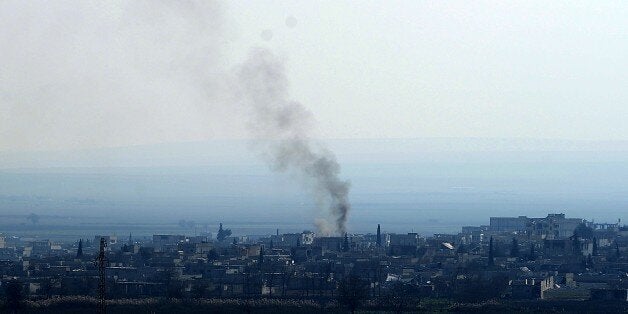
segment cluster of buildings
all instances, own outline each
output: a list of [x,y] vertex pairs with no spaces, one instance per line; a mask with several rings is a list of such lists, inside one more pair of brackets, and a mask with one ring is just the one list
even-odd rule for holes
[[221,236],[219,241],[208,234],[197,236],[163,234],[140,240],[110,236],[96,236],[92,239],[70,243],[58,243],[0,235],[0,284],[17,279],[23,285],[25,293],[36,298],[58,295],[96,295],[98,290],[98,270],[94,260],[98,252],[100,239],[104,238],[106,245],[106,284],[108,298],[177,297],[280,297],[332,298],[338,295],[341,284],[351,278],[360,283],[368,298],[376,299],[391,294],[403,294],[408,298],[450,298],[462,301],[475,301],[491,299],[510,299],[579,300],[598,299],[628,301],[628,228],[619,224],[598,224],[560,214],[550,214],[544,218],[512,217],[491,217],[489,225],[464,227],[458,234],[436,234],[427,238],[416,233],[399,234],[383,232],[379,226],[373,234],[347,234],[335,237],[321,237],[309,231],[261,236]]

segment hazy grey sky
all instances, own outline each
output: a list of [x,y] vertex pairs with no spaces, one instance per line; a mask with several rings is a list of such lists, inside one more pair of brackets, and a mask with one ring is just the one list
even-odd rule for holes
[[437,137],[521,137],[605,140],[628,139],[628,18],[628,2],[523,1],[515,2],[485,1],[446,2],[442,1],[259,1],[197,2],[117,1],[98,2],[78,1],[1,1],[0,6],[0,151],[39,150],[110,146],[246,137],[240,109],[233,105],[229,82],[233,67],[242,62],[251,46],[268,47],[286,60],[292,98],[307,106],[317,118],[319,136],[335,138]]

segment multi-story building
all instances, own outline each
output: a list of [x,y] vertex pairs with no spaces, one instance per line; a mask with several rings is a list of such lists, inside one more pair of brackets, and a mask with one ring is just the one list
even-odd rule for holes
[[529,218],[525,216],[511,217],[490,217],[490,223],[489,230],[493,232],[524,232],[543,239],[563,239],[572,236],[577,226],[586,222],[583,218],[566,218],[564,213],[558,214],[549,214],[543,218]]
[[159,252],[167,250],[170,248],[177,248],[179,243],[185,242],[185,235],[153,235],[153,246],[156,252]]
[[520,216],[518,217],[490,217],[490,231],[499,232],[510,232],[525,231],[527,227],[530,220],[527,216]]

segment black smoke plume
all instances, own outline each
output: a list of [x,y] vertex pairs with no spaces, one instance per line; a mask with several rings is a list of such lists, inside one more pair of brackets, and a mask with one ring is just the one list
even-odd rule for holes
[[312,114],[302,104],[289,100],[288,83],[283,62],[268,50],[254,49],[246,61],[238,68],[237,75],[241,101],[250,111],[249,128],[257,140],[256,145],[273,170],[293,174],[304,182],[312,191],[315,198],[325,217],[316,221],[319,231],[324,234],[344,234],[350,206],[348,195],[350,183],[339,178],[340,168],[334,154],[312,139],[310,134],[314,121]]

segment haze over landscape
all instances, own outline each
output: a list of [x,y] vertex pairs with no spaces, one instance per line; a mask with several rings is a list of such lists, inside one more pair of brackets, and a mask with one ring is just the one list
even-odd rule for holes
[[[310,183],[294,185],[299,172],[277,173],[259,158],[259,144],[284,140],[297,133],[304,143],[325,144],[320,156],[334,152],[341,167],[337,182],[350,182],[348,231],[367,232],[380,222],[391,231],[429,233],[454,230],[465,224],[485,224],[489,215],[543,215],[550,212],[614,221],[625,218],[628,144],[626,72],[626,6],[613,2],[571,5],[567,2],[492,3],[479,1],[460,4],[404,2],[392,7],[376,2],[350,3],[224,2],[111,2],[104,4],[59,1],[46,6],[9,1],[0,3],[0,211],[8,227],[24,223],[20,215],[71,217],[110,223],[136,222],[173,223],[182,218],[214,225],[219,221],[242,220],[255,227],[234,227],[234,232],[269,232],[277,226],[294,231],[312,227],[321,213]],[[281,66],[285,80],[280,87],[286,104],[298,101],[307,118],[285,137],[285,131],[265,133],[251,128],[251,112],[245,104],[236,74],[252,51],[267,51]],[[57,217],[40,223],[66,224]]]
[[[463,225],[486,224],[489,216],[527,215],[543,216],[548,212],[562,212],[568,215],[612,222],[626,219],[626,186],[622,183],[628,175],[626,142],[541,141],[500,139],[388,139],[384,140],[329,140],[329,147],[336,152],[344,174],[351,179],[353,207],[347,228],[353,232],[372,232],[373,226],[381,222],[387,231],[428,233],[457,231]],[[313,221],[317,213],[315,201],[289,177],[274,173],[250,151],[248,141],[209,141],[204,142],[45,153],[24,153],[2,154],[0,206],[4,217],[17,216],[12,219],[3,218],[3,228],[33,228],[23,216],[32,212],[42,216],[39,226],[79,224],[87,233],[99,223],[104,228],[116,228],[120,235],[132,230],[138,234],[151,234],[161,228],[174,228],[180,219],[196,221],[200,228],[207,223],[213,228],[220,221],[229,222],[237,234],[272,233],[276,227],[288,232],[315,228]],[[133,224],[153,224],[138,230]]]
[[628,53],[628,1],[560,1],[300,0],[56,0],[42,1],[0,0],[0,313],[260,313],[619,313],[628,310]]

